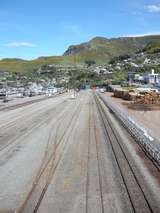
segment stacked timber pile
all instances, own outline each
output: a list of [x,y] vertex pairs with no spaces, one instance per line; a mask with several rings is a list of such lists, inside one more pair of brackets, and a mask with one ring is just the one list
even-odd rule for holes
[[132,93],[128,91],[124,90],[114,90],[114,97],[119,98],[121,98],[125,100],[132,101],[135,99],[135,93],[132,92]]
[[114,90],[114,97],[121,98],[122,98],[123,94],[124,91],[122,90]]
[[152,92],[145,92],[147,93],[137,95],[134,101],[135,103],[142,104],[153,104],[160,105],[160,93]]
[[160,93],[156,92],[146,92],[140,93],[138,94],[134,92],[130,92],[126,90],[120,89],[115,89],[114,92],[114,97],[119,98],[130,101],[133,101],[133,103],[140,104],[151,104],[160,105]]

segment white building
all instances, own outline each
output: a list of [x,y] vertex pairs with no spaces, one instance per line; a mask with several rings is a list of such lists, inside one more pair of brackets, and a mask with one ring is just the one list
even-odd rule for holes
[[153,69],[152,68],[152,73],[145,76],[145,81],[150,84],[160,84],[160,74],[155,73]]
[[134,76],[134,80],[137,81],[142,81],[140,82],[144,81],[144,77],[139,74],[135,74]]
[[43,89],[43,86],[39,84],[35,83],[32,83],[29,88],[30,91],[38,95],[38,94],[42,93]]
[[57,88],[53,86],[49,86],[46,90],[46,95],[51,96],[57,94],[58,90]]
[[151,63],[150,59],[146,58],[145,59],[143,64],[147,64]]

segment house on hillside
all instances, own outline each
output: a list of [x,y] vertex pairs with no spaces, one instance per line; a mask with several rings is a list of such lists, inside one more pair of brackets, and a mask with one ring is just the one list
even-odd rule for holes
[[160,74],[155,73],[153,69],[152,72],[150,74],[144,75],[144,79],[145,83],[156,85],[154,84],[160,84]]
[[134,72],[130,72],[132,73],[128,73],[128,75],[127,80],[131,83],[135,82],[142,83],[144,82],[144,76],[141,75]]

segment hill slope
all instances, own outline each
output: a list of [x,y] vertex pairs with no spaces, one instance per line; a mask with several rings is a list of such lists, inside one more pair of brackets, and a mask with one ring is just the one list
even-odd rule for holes
[[74,57],[72,56],[64,56],[66,57],[60,56],[52,56],[48,57],[41,57],[34,60],[29,60],[31,61],[26,60],[8,59],[4,59],[0,60],[0,71],[7,71],[23,73],[27,73],[32,72],[42,66],[48,64],[64,64],[73,63],[74,61]]
[[116,56],[127,54],[132,54],[141,49],[142,49],[148,45],[156,44],[160,44],[160,36],[146,36],[142,37],[126,37],[109,39],[101,37],[97,37],[86,43],[83,43],[79,45],[74,45],[69,47],[67,51],[64,54],[64,56],[71,55],[76,55],[78,61],[83,61],[87,59],[95,60],[101,62],[108,60]]
[[97,37],[88,42],[78,45],[70,46],[63,56],[59,56],[41,57],[35,60],[27,61],[28,60],[14,59],[6,59],[0,60],[0,70],[4,70],[23,73],[26,72],[32,72],[37,69],[41,66],[47,64],[62,64],[75,63],[83,62],[87,60],[94,60],[99,63],[105,63],[112,58],[116,56],[127,54],[132,54],[139,50],[143,49],[147,46],[152,45],[160,45],[160,36],[156,36],[134,37],[129,37],[117,38],[109,39],[101,37]]

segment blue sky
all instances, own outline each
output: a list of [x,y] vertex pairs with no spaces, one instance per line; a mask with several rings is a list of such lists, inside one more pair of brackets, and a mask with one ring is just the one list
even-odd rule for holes
[[160,0],[78,0],[80,1],[72,0],[60,0],[56,1],[52,0],[0,0],[0,58],[12,57],[30,59],[47,55],[60,55],[72,44],[76,44],[87,41],[96,36],[102,36],[110,38],[114,37],[150,34],[160,34]]

